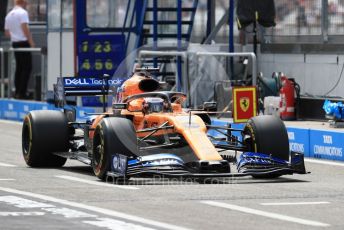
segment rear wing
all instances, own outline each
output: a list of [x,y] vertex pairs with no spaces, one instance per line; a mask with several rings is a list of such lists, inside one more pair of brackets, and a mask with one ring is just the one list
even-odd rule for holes
[[103,96],[116,93],[116,89],[127,79],[122,78],[118,78],[110,79],[108,75],[104,75],[104,76],[100,78],[92,77],[59,77],[56,84],[54,84],[54,99],[56,107],[63,107],[65,104],[66,96]]

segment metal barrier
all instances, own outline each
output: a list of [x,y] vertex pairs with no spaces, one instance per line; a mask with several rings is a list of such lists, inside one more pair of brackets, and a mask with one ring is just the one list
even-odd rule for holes
[[[139,52],[138,57],[139,64],[141,67],[142,61],[142,57],[145,56],[170,56],[181,57],[183,62],[182,75],[187,81],[185,82],[187,87],[186,92],[189,93],[189,85],[187,71],[187,64],[188,56],[187,52],[177,51],[151,51],[143,50]],[[180,84],[178,77],[176,77],[176,83],[178,89]]]
[[250,57],[252,61],[252,75],[253,75],[252,79],[252,83],[255,87],[257,83],[257,61],[256,56],[253,52],[241,53],[237,53],[219,52],[198,52],[197,51],[196,56],[215,56],[234,57]]
[[[190,81],[188,74],[188,52],[170,51],[150,51],[142,50],[141,52],[140,50],[138,57],[138,62],[140,66],[143,62],[142,57],[145,56],[171,56],[182,57],[183,61],[183,76],[184,88],[186,93],[188,97],[188,102],[191,106],[190,86],[191,88]],[[197,51],[196,56],[214,56],[237,57],[247,57],[251,58],[252,64],[252,73],[253,77],[252,80],[252,84],[255,85],[257,84],[257,61],[256,56],[253,52],[241,53],[216,52],[198,52]],[[176,80],[177,85],[181,83],[179,82],[178,81],[178,77]]]
[[11,97],[12,83],[14,78],[14,74],[12,70],[14,69],[12,65],[12,61],[14,58],[14,52],[28,52],[32,53],[37,52],[41,53],[41,98],[44,98],[46,90],[47,85],[46,87],[45,67],[45,56],[42,52],[42,49],[40,48],[11,48],[7,51],[9,52],[8,67],[8,74],[9,78],[8,85],[8,97]]
[[5,94],[5,81],[4,83],[5,79],[5,73],[4,58],[4,49],[2,48],[0,48],[0,52],[1,64],[1,88],[0,86],[1,92],[1,98],[4,98]]

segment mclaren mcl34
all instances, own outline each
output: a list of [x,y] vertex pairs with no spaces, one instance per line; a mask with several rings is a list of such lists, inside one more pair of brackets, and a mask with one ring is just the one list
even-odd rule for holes
[[[33,167],[62,167],[68,159],[76,159],[92,167],[94,173],[98,178],[105,180],[109,177],[117,179],[127,179],[135,177],[152,176],[187,178],[237,177],[250,176],[257,178],[274,178],[295,173],[302,174],[306,173],[303,154],[289,150],[289,142],[287,132],[284,124],[278,117],[265,115],[251,118],[241,129],[235,129],[230,126],[214,126],[206,110],[214,105],[210,103],[204,103],[205,111],[197,111],[181,108],[187,96],[183,93],[168,91],[159,91],[160,83],[151,77],[149,71],[141,69],[135,72],[126,81],[112,80],[104,77],[101,81],[88,78],[59,78],[55,86],[56,104],[62,109],[58,110],[31,111],[25,118],[22,129],[22,144],[23,156],[27,165]],[[116,99],[111,108],[97,114],[86,114],[86,120],[76,122],[73,110],[65,108],[65,97],[69,95],[103,95],[108,94],[116,94]]]

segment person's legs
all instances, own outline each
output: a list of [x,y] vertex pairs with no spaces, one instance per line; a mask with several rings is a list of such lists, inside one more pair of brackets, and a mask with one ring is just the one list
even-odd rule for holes
[[21,96],[25,98],[27,95],[27,88],[29,80],[31,75],[32,65],[32,58],[31,53],[27,52],[25,53],[23,53],[23,58],[22,56],[23,63],[21,63],[21,70],[22,68],[21,74],[21,78],[20,76],[21,81],[19,91],[20,89],[19,93]]
[[[14,53],[16,62],[15,77],[14,81],[15,89],[15,97],[18,98],[20,97],[20,90],[21,74],[22,69],[17,67],[22,63],[21,58],[22,60],[21,54],[20,52],[16,52]],[[13,48],[19,48],[17,44],[14,43],[13,46]]]
[[[15,96],[18,98],[25,98],[29,79],[30,77],[32,66],[32,58],[31,53],[27,52],[15,52],[16,65],[15,78],[15,84],[16,92]],[[30,47],[28,43],[26,42],[21,42],[19,43],[13,43],[13,48],[28,48]]]

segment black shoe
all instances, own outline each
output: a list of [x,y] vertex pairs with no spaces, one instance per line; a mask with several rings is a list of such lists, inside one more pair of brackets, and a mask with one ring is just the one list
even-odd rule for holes
[[15,99],[21,99],[21,95],[16,93],[13,97]]
[[32,98],[28,95],[22,95],[21,94],[20,99],[25,100],[29,100]]

